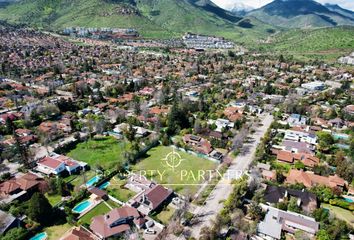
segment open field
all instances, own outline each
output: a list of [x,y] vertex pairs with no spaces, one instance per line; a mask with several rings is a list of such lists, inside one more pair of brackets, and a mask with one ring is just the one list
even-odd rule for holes
[[105,214],[109,212],[110,210],[108,206],[103,202],[102,202],[86,214],[81,218],[80,217],[79,223],[84,224],[89,224],[91,223],[91,219],[96,216]]
[[[173,189],[178,193],[187,194],[194,194],[200,187],[200,183],[205,181],[208,177],[208,173],[214,171],[218,165],[215,162],[183,152],[174,150],[172,147],[159,146],[152,149],[147,153],[147,157],[133,167],[138,174],[140,173],[157,182]],[[176,156],[181,158],[181,163],[175,162],[175,168],[171,168],[166,161],[166,156],[175,151],[176,154],[170,155],[171,157]],[[205,173],[204,178],[200,175],[204,172]]]
[[329,209],[331,213],[335,215],[338,218],[345,221],[353,227],[354,227],[354,213],[348,210],[340,208],[340,207],[333,206],[329,204],[322,204],[321,206],[324,208]]
[[126,144],[122,141],[119,141],[112,137],[101,137],[103,138],[94,139],[78,144],[75,149],[74,149],[67,154],[70,157],[77,160],[82,161],[87,163],[93,168],[98,165],[104,168],[108,169],[114,167],[115,164],[123,161],[123,157],[124,151],[128,148],[128,144]]

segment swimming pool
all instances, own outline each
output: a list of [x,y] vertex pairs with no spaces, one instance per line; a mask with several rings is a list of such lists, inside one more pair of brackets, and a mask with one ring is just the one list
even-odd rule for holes
[[88,200],[87,200],[85,201],[84,201],[75,206],[72,210],[73,212],[81,214],[79,213],[81,213],[88,209],[92,204],[93,203]]
[[353,203],[354,201],[353,199],[344,197],[343,199],[348,202],[351,203]]
[[348,140],[349,139],[349,135],[340,133],[334,133],[333,136],[334,139],[337,140]]
[[100,188],[102,190],[107,188],[110,184],[111,183],[107,181],[107,182],[104,183],[99,186],[99,190]]
[[41,232],[43,233],[40,233],[29,239],[32,240],[45,240],[47,238],[47,234],[45,232]]
[[100,180],[100,177],[98,176],[94,176],[94,177],[90,179],[90,180],[86,182],[86,186],[89,187],[91,187],[92,186]]

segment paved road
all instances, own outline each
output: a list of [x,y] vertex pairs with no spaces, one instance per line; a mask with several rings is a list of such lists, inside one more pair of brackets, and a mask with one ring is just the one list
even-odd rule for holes
[[[199,223],[194,225],[188,229],[193,237],[198,239],[200,235],[200,230],[204,227],[211,227],[211,221],[215,219],[216,215],[221,211],[223,207],[223,203],[221,201],[226,199],[231,194],[232,190],[232,185],[230,184],[230,180],[225,179],[219,182],[211,193],[207,200],[206,199],[205,205],[197,207],[193,212],[196,216],[197,214]],[[251,135],[250,136],[251,141],[243,146],[241,153],[233,161],[231,165],[226,173],[231,179],[236,179],[240,177],[240,174],[236,174],[247,170],[251,163],[254,157],[257,147],[265,133],[270,126],[273,120],[273,116],[267,114],[262,117],[262,125],[257,128],[256,132]],[[183,237],[179,238],[183,240]]]

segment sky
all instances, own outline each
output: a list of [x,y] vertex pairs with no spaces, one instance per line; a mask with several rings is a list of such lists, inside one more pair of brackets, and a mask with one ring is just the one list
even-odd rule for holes
[[[212,0],[213,2],[222,7],[226,7],[232,5],[236,3],[242,3],[242,4],[256,8],[260,7],[271,2],[273,0]],[[326,3],[337,4],[344,8],[349,9],[354,11],[354,0],[317,0],[317,2],[319,2],[323,4]]]

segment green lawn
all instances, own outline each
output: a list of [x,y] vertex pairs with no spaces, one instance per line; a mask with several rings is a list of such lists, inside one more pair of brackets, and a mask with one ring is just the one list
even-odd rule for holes
[[48,237],[49,240],[56,240],[61,238],[71,227],[69,224],[64,224],[62,225],[58,225],[45,228],[43,231],[47,233]]
[[125,180],[122,180],[117,177],[115,177],[110,181],[110,185],[106,189],[109,194],[110,195],[121,201],[126,202],[135,195],[136,195],[136,193],[126,188],[124,188],[124,186],[126,182]]
[[[148,157],[144,159],[135,166],[133,168],[137,174],[142,174],[155,181],[168,187],[172,188],[177,192],[183,194],[193,194],[198,190],[200,186],[199,184],[205,181],[209,178],[209,174],[208,170],[212,171],[216,169],[218,163],[183,152],[175,150],[171,147],[159,146],[152,149],[147,153]],[[168,165],[165,157],[170,154],[170,160],[176,163]],[[182,160],[178,166],[178,162],[179,155]],[[171,165],[176,167],[171,169]],[[204,171],[204,180],[202,175]],[[172,159],[171,156],[177,157]]]
[[111,168],[117,163],[123,161],[123,155],[126,149],[129,148],[129,144],[123,141],[119,141],[112,137],[104,137],[97,139],[93,139],[86,142],[80,143],[76,147],[76,148],[69,152],[68,156],[76,160],[82,161],[87,163],[93,168],[99,165],[107,169]]
[[117,203],[111,200],[107,200],[106,203],[111,207],[113,208],[111,209],[119,208],[122,206]]
[[159,220],[165,225],[167,225],[172,217],[176,210],[173,208],[169,206],[163,210],[155,216],[158,220]]
[[61,201],[62,196],[56,194],[54,195],[50,195],[47,193],[46,192],[45,196],[48,200],[52,206],[54,206]]
[[89,224],[91,223],[91,219],[96,216],[105,214],[109,212],[110,210],[110,208],[103,202],[102,202],[81,218],[80,217],[79,223],[81,224],[85,224],[83,223]]
[[332,213],[338,218],[345,221],[353,227],[354,227],[354,213],[351,212],[351,211],[335,206],[333,206],[329,204],[322,204],[322,207],[330,210],[331,214]]
[[65,178],[65,181],[71,184],[75,187],[78,187],[84,184],[93,177],[95,176],[96,172],[94,170],[90,170],[90,171],[83,172],[79,175],[72,175]]

